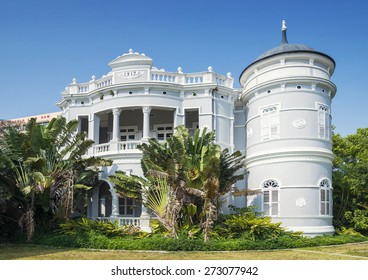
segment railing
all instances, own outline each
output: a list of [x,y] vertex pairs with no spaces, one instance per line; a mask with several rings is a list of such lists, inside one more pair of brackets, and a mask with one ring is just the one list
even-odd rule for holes
[[110,76],[106,77],[105,77],[97,81],[97,88],[107,87],[108,86],[112,85],[112,77]]
[[97,217],[99,218],[94,218],[100,221],[105,223],[109,221],[113,222],[117,220],[119,226],[129,226],[131,225],[139,227],[140,225],[140,218],[138,217]]
[[85,93],[89,92],[89,84],[87,83],[81,83],[79,84],[78,85],[78,93]]
[[151,81],[158,81],[174,83],[177,82],[177,75],[178,74],[169,72],[155,71],[151,71]]
[[138,140],[134,140],[136,141],[120,141],[111,145],[111,142],[107,143],[99,144],[93,146],[93,152],[94,154],[113,153],[114,151],[117,153],[133,151],[138,151],[137,146],[142,142]]
[[[173,83],[185,85],[191,84],[212,83],[219,85],[228,87],[233,88],[233,82],[234,80],[229,72],[227,76],[223,76],[215,73],[209,67],[209,71],[200,72],[194,73],[172,72],[168,72],[161,70],[151,69],[149,76],[147,78],[147,82],[160,82]],[[82,83],[77,83],[76,79],[73,79],[73,83],[71,84],[65,89],[64,94],[71,94],[86,93],[113,85],[113,77],[110,73],[109,76],[104,76],[100,79],[96,80],[93,78],[90,82]],[[125,83],[123,82],[119,81],[119,83]]]
[[110,145],[109,143],[106,143],[102,144],[94,145],[94,154],[103,153],[108,152],[110,149]]
[[140,225],[140,218],[135,218],[137,217],[132,218],[124,217],[118,217],[118,222],[119,226],[127,226],[125,225],[129,226],[131,225],[139,227]]
[[215,77],[215,81],[217,85],[226,85],[227,78],[223,76],[216,74]]
[[188,84],[203,83],[203,74],[186,74],[185,77],[185,83]]
[[119,142],[119,151],[136,150],[138,145],[142,142],[138,141],[122,141],[124,142]]

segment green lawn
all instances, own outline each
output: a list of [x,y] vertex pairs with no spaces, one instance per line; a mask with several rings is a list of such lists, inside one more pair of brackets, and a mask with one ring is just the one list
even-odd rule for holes
[[79,249],[62,249],[36,245],[20,245],[0,244],[0,260],[97,260],[101,259],[108,260],[194,260],[198,259],[205,260],[240,260],[244,259],[249,260],[359,260],[368,260],[368,241],[361,243],[319,247],[295,249],[264,251],[244,251],[222,252],[166,252],[144,251],[93,250]]

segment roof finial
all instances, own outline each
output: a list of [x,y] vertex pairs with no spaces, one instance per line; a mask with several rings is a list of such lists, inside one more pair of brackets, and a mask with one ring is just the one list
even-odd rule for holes
[[286,34],[287,27],[286,26],[286,22],[284,19],[282,22],[282,39],[281,44],[288,44],[288,42]]
[[286,21],[284,20],[282,20],[282,31],[287,29],[286,25]]

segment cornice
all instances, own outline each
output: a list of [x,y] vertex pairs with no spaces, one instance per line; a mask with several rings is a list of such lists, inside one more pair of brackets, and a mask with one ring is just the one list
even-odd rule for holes
[[302,147],[298,147],[300,148],[284,149],[266,151],[262,153],[251,155],[246,157],[245,162],[245,168],[250,168],[256,166],[263,165],[267,165],[276,163],[287,162],[313,162],[326,163],[332,166],[332,161],[334,158],[334,154],[330,151],[326,149],[306,149]]

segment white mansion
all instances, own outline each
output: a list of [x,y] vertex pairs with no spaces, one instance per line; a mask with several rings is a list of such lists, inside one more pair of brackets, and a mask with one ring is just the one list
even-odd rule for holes
[[333,158],[331,136],[331,101],[337,91],[330,79],[334,71],[335,63],[332,57],[301,44],[288,44],[286,36],[286,27],[283,21],[281,44],[261,55],[240,74],[241,89],[233,88],[234,80],[230,73],[225,76],[215,73],[210,66],[206,71],[197,73],[184,73],[180,67],[174,73],[153,67],[153,60],[144,54],[131,50],[110,62],[111,71],[98,80],[93,76],[89,82],[80,83],[75,79],[66,87],[58,104],[66,120],[79,119],[80,131],[84,131],[96,142],[89,154],[113,160],[113,165],[103,170],[100,186],[95,189],[89,203],[88,214],[90,218],[105,218],[118,219],[120,224],[133,223],[147,230],[149,217],[144,206],[131,199],[117,197],[111,183],[105,179],[119,169],[129,174],[142,175],[140,163],[141,153],[136,146],[152,137],[164,141],[171,136],[175,127],[184,124],[192,134],[195,129],[205,127],[216,131],[216,143],[231,151],[239,150],[246,155],[245,167],[246,179],[235,186],[238,190],[254,190],[253,195],[234,196],[233,191],[224,198],[228,205],[234,205],[238,207],[251,206],[292,230],[301,231],[310,236],[333,233],[332,218],[332,187],[331,182]]

